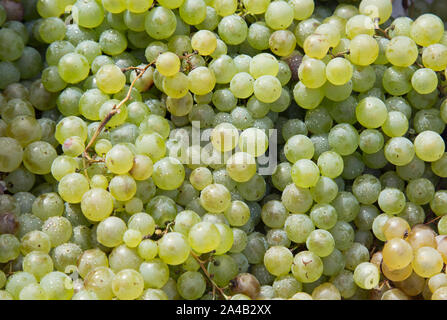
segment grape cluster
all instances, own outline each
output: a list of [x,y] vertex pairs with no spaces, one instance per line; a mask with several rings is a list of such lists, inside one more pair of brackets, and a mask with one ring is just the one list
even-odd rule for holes
[[34,0],[20,1],[0,0],[0,266],[0,299],[76,300],[243,299],[339,300],[344,299],[447,299],[447,153],[445,149],[445,129],[447,121],[447,34],[444,22],[434,14],[393,18],[391,0],[364,0],[351,4],[305,0]]

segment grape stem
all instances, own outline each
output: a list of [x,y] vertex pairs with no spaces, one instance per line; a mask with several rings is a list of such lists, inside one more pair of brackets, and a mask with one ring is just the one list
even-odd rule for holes
[[375,28],[376,33],[380,33],[385,37],[388,39],[392,39],[391,38],[388,33],[389,30],[393,30],[394,29],[394,25],[389,27],[384,30],[385,29],[380,28],[379,23],[380,19],[379,18],[375,18],[374,20]]
[[206,262],[201,260],[196,254],[191,251],[190,253],[193,258],[199,263],[200,267],[204,273],[211,284],[213,289],[213,297],[216,289],[222,297],[226,300],[229,300],[230,296],[227,296],[224,292],[224,290],[217,285],[212,279],[212,275],[208,272],[204,265]]
[[440,219],[442,216],[439,216],[435,218],[423,224],[427,225],[432,223]]
[[343,57],[344,59],[345,55],[349,55],[350,54],[350,50],[349,49],[345,51],[340,52],[336,54],[333,53],[333,49],[332,46],[329,50],[329,54],[334,58],[341,57]]
[[[120,112],[120,108],[130,99],[132,90],[137,80],[141,78],[147,69],[155,63],[154,61],[141,68],[137,67],[131,67],[123,69],[132,70],[137,70],[137,74],[135,78],[132,82],[128,90],[126,97],[122,100],[121,100],[119,104],[114,105],[112,109],[101,122],[83,152],[84,164],[86,159],[90,163],[97,162],[101,162],[104,160],[97,160],[93,159],[89,156],[88,151],[95,142],[98,137],[106,125],[114,115]],[[86,171],[86,165],[85,168]]]

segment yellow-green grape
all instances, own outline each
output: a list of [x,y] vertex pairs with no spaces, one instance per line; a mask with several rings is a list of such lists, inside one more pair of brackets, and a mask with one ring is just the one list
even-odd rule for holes
[[420,46],[426,47],[432,44],[438,43],[441,39],[444,33],[444,26],[443,22],[440,18],[433,14],[423,14],[416,19],[411,25],[410,34],[411,38]]
[[299,106],[305,109],[315,109],[321,102],[325,96],[323,88],[319,88],[315,89],[307,88],[302,82],[298,82],[295,86],[293,90],[293,95],[296,102]]
[[62,145],[62,150],[66,156],[76,157],[78,156],[84,151],[85,147],[81,137],[76,136],[74,136],[66,139]]
[[216,223],[215,226],[218,230],[220,234],[220,242],[218,246],[215,250],[215,255],[219,255],[223,254],[227,252],[232,248],[234,239],[233,232],[231,228],[226,224],[222,223]]
[[47,300],[48,298],[47,294],[46,293],[40,285],[36,283],[32,284],[29,284],[24,287],[20,292],[19,296],[19,300]]
[[216,78],[213,71],[208,68],[204,66],[200,66],[190,71],[188,75],[189,85],[189,90],[193,93],[199,95],[204,95],[212,91],[216,83]]
[[328,41],[329,41],[330,47],[336,48],[340,41],[340,35],[339,31],[330,24],[326,23],[324,23],[319,26],[318,26],[314,32],[316,34],[325,36]]
[[415,42],[411,38],[404,36],[398,36],[391,39],[386,48],[386,57],[390,63],[396,66],[403,67],[407,67],[412,65],[416,60],[419,54],[417,46]]
[[442,177],[443,178],[447,178],[447,153],[443,153],[445,154],[439,159],[438,160],[431,163],[431,168],[434,173],[438,176]]
[[156,62],[156,67],[159,72],[164,76],[168,77],[170,76],[174,76],[180,69],[180,60],[177,55],[171,52],[164,52],[157,57]]
[[169,232],[162,237],[158,242],[159,248],[159,257],[166,263],[170,265],[177,265],[185,262],[190,254],[191,249],[186,238],[183,234],[176,232]]
[[343,85],[347,83],[352,77],[354,69],[351,63],[346,59],[340,57],[336,57],[328,62],[325,73],[328,81],[335,85]]
[[139,245],[143,238],[143,236],[139,230],[129,229],[125,231],[123,237],[123,241],[128,247],[133,248],[137,247]]
[[292,53],[296,46],[296,38],[292,31],[286,30],[278,30],[273,32],[270,37],[268,42],[270,50],[275,54],[283,57],[288,56]]
[[360,101],[355,110],[357,119],[361,125],[365,127],[370,129],[377,128],[383,125],[387,118],[388,112],[386,106],[380,99],[373,97],[367,97]]
[[268,138],[264,131],[260,129],[254,128],[249,128],[244,130],[239,137],[239,147],[242,152],[245,152],[255,157],[259,157],[265,153],[268,147]]
[[59,181],[66,175],[70,173],[74,173],[78,169],[78,164],[76,160],[74,158],[61,155],[63,156],[58,156],[53,162],[51,166],[51,172],[54,178]]
[[125,202],[125,208],[126,212],[130,214],[134,214],[142,211],[143,209],[143,203],[141,199],[137,197],[135,197]]
[[312,14],[314,11],[315,5],[314,0],[289,0],[288,2],[291,7],[293,8],[294,18],[296,20],[305,20],[309,18]]
[[216,226],[212,223],[208,222],[199,222],[191,227],[188,237],[188,241],[192,249],[197,252],[201,253],[205,253],[210,252],[217,249],[219,245],[221,240],[221,236],[219,231]]
[[387,118],[385,122],[382,126],[382,130],[387,136],[392,137],[400,137],[404,135],[408,130],[409,126],[408,119],[402,112],[398,111],[391,111],[389,112],[388,113]]
[[283,1],[275,1],[270,3],[265,13],[264,17],[267,25],[272,29],[276,30],[285,29],[291,25],[293,21],[294,17],[294,12],[291,6],[287,2]]
[[382,251],[384,263],[392,270],[401,269],[405,267],[412,262],[414,257],[412,248],[408,242],[402,239],[398,238],[393,238],[387,241],[384,246]]
[[133,165],[129,172],[130,175],[136,180],[144,180],[148,179],[152,175],[153,169],[153,162],[148,156],[139,154],[134,156],[133,161]]
[[391,17],[392,11],[392,2],[387,0],[362,0],[359,6],[359,10],[361,14],[367,15],[373,19],[379,19],[379,25],[384,23]]
[[262,102],[267,103],[272,103],[279,99],[281,95],[282,91],[282,87],[280,81],[276,77],[269,75],[263,75],[255,80],[254,85],[254,94],[256,98]]
[[438,78],[436,74],[432,69],[427,68],[423,68],[418,70],[411,76],[411,83],[414,90],[420,94],[428,94],[432,92],[437,89],[438,85]]
[[156,242],[147,238],[139,243],[137,250],[140,257],[147,261],[154,259],[157,256],[158,252],[158,246]]
[[268,5],[270,4],[270,0],[263,0],[259,1],[251,0],[243,0],[244,7],[248,10],[247,11],[253,14],[260,14],[264,13],[267,9]]
[[312,292],[312,299],[315,300],[341,300],[341,296],[340,292],[336,286],[329,282],[326,282],[316,287]]
[[398,217],[393,217],[389,219],[388,219],[382,228],[383,233],[386,239],[389,240],[396,238],[405,239],[408,235],[411,229],[410,226],[406,220],[402,218]]
[[250,217],[250,209],[246,203],[242,201],[238,200],[234,200],[236,201],[232,201],[231,205],[224,211],[224,214],[226,218],[231,226],[239,227],[244,225],[249,221]]
[[94,148],[96,153],[100,156],[102,156],[107,153],[111,148],[112,150],[112,144],[109,140],[105,139],[98,139],[95,144]]
[[276,58],[272,55],[268,53],[261,53],[256,55],[250,60],[249,69],[249,73],[256,79],[262,76],[266,75],[277,76],[279,69],[279,64]]
[[445,149],[445,145],[444,141],[440,135],[436,132],[427,130],[429,131],[424,131],[418,134],[414,141],[414,147],[416,154],[420,159],[424,161],[431,162],[439,160],[443,156]]
[[34,275],[38,281],[49,272],[53,271],[53,262],[50,256],[43,252],[37,251],[33,251],[26,255],[23,260],[22,265],[23,271],[28,272]]
[[351,40],[349,47],[350,53],[349,58],[353,64],[361,66],[367,66],[373,63],[377,59],[379,52],[379,46],[376,40],[371,36],[364,34],[360,34]]
[[200,197],[200,203],[205,210],[212,213],[220,213],[225,211],[231,204],[231,194],[225,186],[221,184],[210,184],[204,188],[201,192]]
[[346,34],[349,39],[353,39],[354,38],[358,35],[363,34],[369,35],[371,36],[375,34],[375,28],[373,20],[369,17],[364,15],[356,15],[352,17],[346,22]]
[[236,98],[242,99],[246,99],[252,95],[254,90],[253,85],[254,85],[254,81],[253,77],[249,74],[245,72],[240,72],[233,76],[233,77],[230,82],[230,89],[233,94]]
[[318,158],[317,163],[322,176],[325,176],[333,179],[341,175],[343,171],[344,167],[343,158],[337,153],[333,151],[324,151]]
[[23,150],[21,146],[17,140],[9,137],[0,137],[0,170],[4,172],[11,172],[17,169],[20,165],[22,161],[23,157]]
[[131,199],[135,195],[137,186],[135,181],[128,173],[123,175],[119,175],[115,176],[110,180],[109,185],[109,189],[110,193],[116,200],[121,201],[127,201]]
[[208,168],[204,167],[198,167],[192,171],[189,177],[189,181],[194,188],[198,190],[202,190],[213,182],[213,176],[211,172]]
[[66,54],[59,60],[58,65],[58,71],[60,76],[65,82],[74,84],[79,82],[87,78],[90,70],[89,64],[87,58],[80,54],[72,52]]
[[247,153],[243,152],[237,152],[228,159],[226,166],[226,169],[229,175],[234,181],[239,182],[245,182],[251,179],[256,172],[257,165],[256,164],[255,158],[251,155]]
[[294,163],[300,159],[310,159],[314,156],[315,150],[314,144],[311,139],[306,136],[302,134],[298,134],[289,138],[286,143],[284,147],[284,153],[286,158],[289,162]]
[[315,186],[319,179],[320,175],[319,169],[317,165],[311,160],[305,159],[299,159],[292,167],[291,175],[294,183],[299,187],[303,188],[307,188]]
[[264,255],[264,264],[267,270],[272,274],[276,276],[280,276],[289,274],[292,266],[293,260],[293,255],[290,250],[285,247],[281,246],[273,246],[266,251]]
[[127,6],[126,5],[126,1],[124,0],[102,0],[102,4],[105,10],[107,11],[115,14],[120,13],[126,10]]
[[84,195],[90,188],[89,183],[87,179],[83,174],[77,173],[71,173],[64,176],[59,182],[58,186],[58,190],[59,194],[63,200],[69,203],[80,203]]
[[116,247],[123,243],[123,236],[127,228],[125,222],[121,219],[117,217],[112,216],[105,219],[99,223],[96,232],[96,240],[101,244],[108,247]]
[[109,94],[113,94],[121,91],[124,87],[126,81],[126,77],[119,67],[113,64],[106,64],[99,69],[95,75],[96,84],[99,89],[105,93]]
[[93,188],[99,188],[104,189],[104,190],[108,188],[108,179],[103,175],[97,174],[90,178],[90,187]]
[[133,166],[134,160],[134,156],[130,149],[123,144],[119,144],[114,146],[106,153],[106,157],[105,162],[107,167],[112,173],[117,174],[124,174],[128,172]]
[[143,293],[144,287],[144,279],[140,273],[132,269],[125,269],[120,271],[114,276],[111,284],[112,290],[118,299],[123,300],[133,300],[139,297]]
[[311,58],[307,58],[301,63],[298,69],[298,75],[301,82],[307,87],[312,89],[321,87],[326,81],[326,66],[324,62],[320,60]]
[[137,13],[141,13],[145,12],[150,8],[153,3],[153,0],[127,0],[127,8],[130,12]]
[[[312,34],[306,38],[303,45],[303,48],[306,55],[312,58],[319,59],[323,59],[327,54],[330,47],[330,44],[328,40],[325,36],[317,34]],[[377,50],[378,52],[378,47]]]
[[113,198],[111,194],[107,191],[103,189],[97,188],[93,188],[83,194],[81,202],[81,210],[85,217],[92,221],[101,221],[108,217],[112,213],[113,209]]
[[218,125],[213,129],[210,137],[212,145],[216,150],[220,152],[224,152],[233,150],[236,146],[238,142],[239,137],[239,133],[236,127],[230,123],[225,122]]
[[175,99],[179,99],[185,96],[188,92],[188,78],[185,74],[181,72],[177,72],[175,75],[168,77],[164,77],[162,82],[163,90],[168,96]]
[[161,189],[166,190],[173,190],[178,188],[183,183],[185,176],[185,170],[183,165],[180,161],[175,158],[170,157],[166,157],[158,161],[154,164],[152,178],[156,186]]
[[429,247],[422,247],[417,249],[414,254],[414,258],[412,264],[414,272],[420,276],[426,278],[433,276],[436,274],[440,273],[443,267],[443,260],[441,255],[436,249]]
[[425,67],[433,70],[434,71],[444,71],[447,66],[447,46],[442,44],[433,44],[423,49],[422,56],[422,62]]
[[444,273],[439,273],[429,278],[431,279],[428,280],[428,285],[431,292],[433,293],[438,289],[442,287],[446,287],[447,285],[447,275]]
[[191,39],[191,45],[194,50],[198,51],[199,54],[205,56],[210,55],[216,50],[217,46],[217,39],[215,35],[215,34],[208,30],[200,30],[194,34]]
[[310,283],[318,280],[323,273],[323,263],[320,257],[314,253],[310,251],[301,251],[294,257],[293,262],[292,268],[291,268],[293,276],[299,281],[303,283]]
[[353,277],[355,282],[361,289],[370,290],[377,286],[379,282],[380,278],[380,273],[376,265],[369,262],[363,262],[356,266]]
[[389,139],[384,148],[384,155],[386,159],[391,163],[397,166],[403,166],[409,164],[413,159],[415,155],[415,148],[410,140],[404,137],[394,137]]
[[73,286],[73,282],[71,278],[62,272],[55,271],[49,273],[42,278],[40,282],[40,286],[42,287],[46,294],[49,300],[70,300],[73,295],[74,291]]

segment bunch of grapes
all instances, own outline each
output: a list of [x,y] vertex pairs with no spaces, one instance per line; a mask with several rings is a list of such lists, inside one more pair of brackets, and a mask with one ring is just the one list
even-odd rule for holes
[[447,121],[447,35],[444,22],[431,12],[414,17],[392,17],[392,0],[364,0],[347,3],[307,0],[36,0],[20,1],[2,0],[0,8],[0,299],[42,300],[273,299],[307,300],[374,299],[422,299],[447,300],[447,154],[445,148],[445,129]]

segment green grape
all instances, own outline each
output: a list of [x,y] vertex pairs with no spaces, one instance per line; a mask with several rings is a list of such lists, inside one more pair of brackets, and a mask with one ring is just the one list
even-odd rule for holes
[[22,265],[23,265],[23,271],[27,272],[35,276],[36,279],[39,280],[48,273],[53,270],[53,262],[51,258],[48,254],[41,252],[37,251],[33,251],[28,254],[24,257]]
[[74,293],[72,279],[62,272],[55,271],[49,273],[42,278],[40,282],[40,285],[46,294],[49,300],[70,300]]
[[184,299],[189,300],[195,300],[200,298],[204,293],[206,289],[206,283],[204,278],[201,273],[192,271],[187,271],[180,276],[177,281],[177,288],[178,292]]
[[416,43],[410,38],[405,36],[396,36],[391,39],[386,48],[386,57],[390,63],[396,66],[401,67],[408,67],[412,65],[416,60],[418,56],[418,51]]
[[124,269],[115,274],[112,280],[111,284],[112,290],[114,294],[118,299],[123,300],[133,300],[139,297],[143,293],[144,287],[144,281],[142,275],[138,272],[134,270],[130,269]]
[[31,274],[27,272],[19,271],[10,276],[7,280],[5,290],[15,299],[19,299],[19,295],[20,293],[26,286],[37,283],[36,278]]
[[380,193],[378,198],[378,202],[379,206],[385,213],[390,214],[398,214],[404,209],[405,205],[405,196],[403,192],[398,189],[394,188],[384,188]]
[[322,275],[323,271],[323,263],[320,257],[319,257],[314,253],[310,251],[302,251],[295,255],[293,260],[292,271],[294,277],[299,281],[303,283],[310,283],[316,281]]
[[58,67],[58,71],[60,76],[65,82],[70,83],[77,83],[87,78],[90,69],[88,61],[83,55],[76,53],[72,52],[66,54],[59,60]]
[[442,20],[436,16],[432,14],[423,14],[416,19],[411,25],[410,32],[411,37],[418,45],[427,47],[428,46],[436,43],[441,39],[444,32],[444,28]]
[[372,204],[378,200],[379,194],[381,190],[381,185],[379,179],[372,175],[368,174],[363,175],[359,176],[354,180],[352,187],[352,191],[355,196],[362,204],[366,204],[368,205]]
[[127,9],[131,12],[136,13],[142,13],[148,10],[151,6],[153,2],[152,0],[128,0],[127,2],[126,0],[127,5]]
[[158,243],[159,247],[159,257],[166,263],[170,265],[177,265],[185,262],[189,255],[190,251],[190,246],[185,236],[180,233],[175,232],[171,232],[166,234],[160,239]]
[[[446,214],[447,214],[447,205],[446,207],[447,201],[447,192],[444,190],[440,190],[435,192],[430,202],[430,207],[433,212],[438,216],[442,216]],[[439,229],[439,225],[438,223],[438,227]]]
[[[56,151],[53,146],[46,142],[42,141],[31,142],[24,150],[23,153],[23,162],[28,171],[37,174],[46,174],[51,172],[51,166],[52,162],[57,156]],[[21,149],[17,150],[17,149],[13,147],[6,162],[5,171],[11,171],[17,168],[15,167],[11,169],[11,161],[13,164],[16,159],[14,159],[20,156],[23,152],[18,153]],[[11,144],[5,146],[11,148]],[[5,141],[9,143],[9,140]],[[16,140],[10,139],[14,141]]]
[[264,256],[264,264],[268,271],[273,275],[278,276],[287,275],[290,271],[292,265],[293,259],[293,255],[287,248],[280,246],[274,246],[269,248],[266,252]]
[[415,91],[421,94],[428,94],[436,90],[438,83],[438,79],[436,73],[431,69],[423,68],[418,70],[412,75],[411,82],[413,87]]
[[365,34],[359,34],[352,39],[350,43],[349,50],[350,48],[350,53],[349,57],[352,63],[362,66],[366,66],[371,64],[377,59],[379,52],[379,45],[372,36]]
[[288,238],[292,241],[296,243],[304,243],[312,231],[316,229],[311,219],[307,215],[303,214],[290,214],[287,218],[284,224],[284,230],[286,231]]
[[19,256],[20,252],[20,243],[19,241],[14,235],[10,234],[3,234],[1,235],[0,236],[0,248],[2,249],[0,255],[0,262],[5,263],[11,260],[14,260]]
[[303,188],[307,188],[315,186],[319,179],[320,175],[320,171],[317,165],[313,161],[306,159],[301,159],[296,161],[294,165],[292,166],[292,170],[291,174],[293,182],[299,187]]
[[441,136],[437,133],[433,131],[428,130],[418,134],[414,141],[414,147],[416,155],[423,161],[431,162],[439,160],[443,156],[445,148],[445,144]]
[[311,58],[320,59],[324,58],[326,55],[330,47],[330,44],[328,40],[325,36],[317,34],[311,34],[304,40],[303,47],[305,54]]
[[79,203],[82,201],[83,197],[89,189],[89,183],[86,177],[79,173],[69,173],[62,178],[59,183],[58,187],[58,191],[62,199],[70,203]]
[[356,150],[358,146],[359,136],[357,132],[352,125],[346,124],[338,124],[332,128],[329,133],[328,140],[329,138],[329,143],[333,150],[339,154],[344,156],[352,154]]
[[433,44],[423,49],[422,56],[422,62],[425,67],[433,70],[434,71],[443,71],[447,65],[447,47],[442,44]]
[[57,193],[47,193],[37,197],[33,203],[32,208],[32,213],[36,216],[42,220],[45,220],[53,216],[61,216],[64,211],[64,204],[62,200]]
[[81,208],[83,213],[89,220],[96,221],[101,221],[108,217],[112,213],[113,209],[113,198],[110,193],[103,189],[97,188],[93,188],[84,193],[82,197],[81,204]]
[[248,12],[255,14],[260,14],[265,13],[270,2],[269,0],[256,1],[254,0],[244,0],[243,3]]
[[244,19],[234,13],[233,15],[226,16],[219,22],[218,27],[218,33],[221,39],[228,45],[237,45],[242,43],[247,37],[248,31],[248,27]]
[[375,265],[369,262],[362,262],[355,268],[354,273],[354,280],[357,285],[358,286],[363,289],[370,290],[378,285],[380,279],[380,275],[379,271]]
[[413,159],[415,155],[415,148],[410,140],[406,138],[402,137],[392,137],[385,145],[384,150],[384,154],[387,160],[391,163],[398,166],[403,166],[409,164]]
[[357,35],[364,34],[371,36],[374,35],[374,23],[373,18],[363,14],[359,14],[352,17],[347,20],[346,25],[346,34],[349,39],[354,39]]

